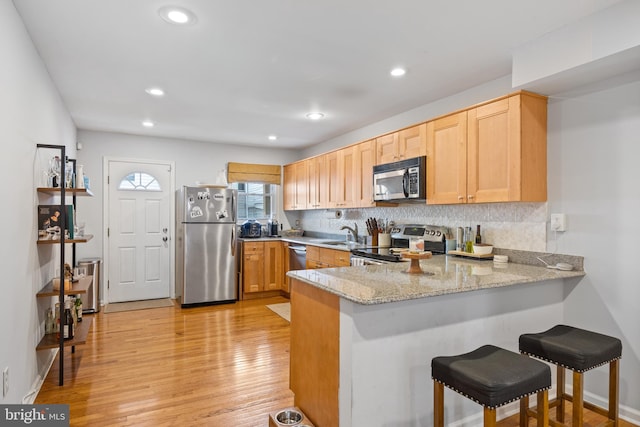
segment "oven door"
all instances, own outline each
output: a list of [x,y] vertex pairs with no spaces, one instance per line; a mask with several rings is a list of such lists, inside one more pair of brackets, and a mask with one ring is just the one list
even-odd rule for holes
[[382,201],[404,199],[408,197],[407,187],[408,183],[408,173],[407,169],[399,169],[383,172],[378,172],[374,174],[374,201]]

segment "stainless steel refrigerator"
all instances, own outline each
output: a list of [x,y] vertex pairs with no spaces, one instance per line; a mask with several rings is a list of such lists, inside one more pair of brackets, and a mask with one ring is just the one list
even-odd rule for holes
[[177,291],[182,293],[181,305],[185,306],[233,302],[237,300],[238,292],[236,269],[236,234],[237,190],[208,187],[191,187],[183,186],[177,193],[177,212],[176,283]]

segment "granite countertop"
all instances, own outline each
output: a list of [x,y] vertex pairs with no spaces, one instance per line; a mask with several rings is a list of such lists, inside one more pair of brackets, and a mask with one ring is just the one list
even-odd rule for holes
[[[346,241],[343,236],[334,238],[328,237],[309,237],[305,236],[297,237],[273,236],[263,236],[259,238],[239,238],[239,240],[248,242],[253,241],[283,241],[303,245],[309,245],[345,251],[351,251],[351,249],[365,247],[367,246]],[[328,244],[327,242],[333,242]]]
[[543,267],[509,262],[504,266],[486,260],[478,261],[445,255],[437,255],[430,259],[419,261],[425,274],[409,274],[405,272],[408,268],[408,263],[390,263],[382,265],[359,266],[321,269],[290,271],[286,275],[359,304],[370,305],[409,300],[464,292],[558,279],[564,279],[585,276],[584,270],[562,271]]

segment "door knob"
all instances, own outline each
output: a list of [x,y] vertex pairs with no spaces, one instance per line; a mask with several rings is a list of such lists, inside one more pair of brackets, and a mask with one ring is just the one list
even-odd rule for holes
[[163,228],[162,231],[165,233],[167,233],[168,229],[167,228]]
[[168,240],[168,236],[167,238],[166,236],[162,238],[163,242],[167,242]]

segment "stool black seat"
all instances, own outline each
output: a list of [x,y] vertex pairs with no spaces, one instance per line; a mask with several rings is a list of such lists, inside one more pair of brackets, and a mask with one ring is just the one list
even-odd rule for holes
[[[573,426],[583,426],[583,407],[607,416],[611,425],[618,426],[618,362],[622,354],[622,344],[619,339],[594,332],[565,325],[557,325],[546,331],[538,333],[522,334],[519,339],[519,348],[521,353],[547,361],[557,365],[557,397],[551,403],[552,407],[557,407],[556,418],[560,424],[564,422],[564,401],[573,400]],[[583,400],[583,373],[587,371],[605,364],[610,364],[609,389],[609,409],[605,410]],[[565,381],[564,376],[565,368],[573,371],[573,395],[566,394],[564,390]]]
[[[484,416],[485,426],[496,425],[496,408],[529,395],[538,393],[538,405],[543,408],[547,406],[547,391],[551,385],[551,373],[548,365],[522,355],[491,345],[485,345],[471,352],[459,355],[435,357],[432,361],[432,377],[434,381],[434,426],[444,426],[444,385],[484,406]],[[546,417],[540,416],[539,426],[547,425],[548,411]]]

